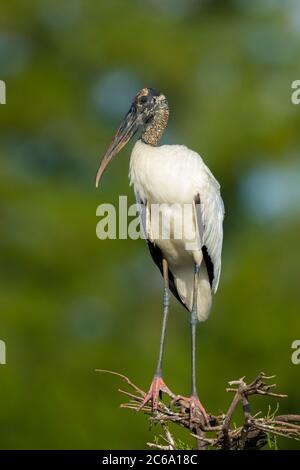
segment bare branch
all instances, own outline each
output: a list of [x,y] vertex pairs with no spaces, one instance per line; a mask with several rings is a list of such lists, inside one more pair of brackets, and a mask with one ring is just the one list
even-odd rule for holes
[[[170,431],[169,424],[173,423],[188,430],[195,439],[197,449],[204,450],[208,447],[213,449],[234,450],[261,449],[269,441],[270,436],[288,438],[300,442],[300,415],[293,414],[276,415],[276,412],[266,417],[261,417],[262,413],[259,411],[252,415],[250,406],[249,397],[255,395],[261,395],[282,398],[288,396],[271,391],[277,386],[267,382],[276,376],[267,376],[262,371],[253,381],[247,384],[244,377],[229,382],[228,392],[235,392],[226,413],[216,416],[210,413],[208,425],[204,424],[202,418],[194,415],[192,423],[188,402],[183,400],[166,404],[160,399],[158,403],[157,413],[154,415],[150,404],[146,404],[141,410],[149,416],[150,424],[160,424],[163,432],[156,441],[147,443],[148,447],[155,449],[168,450],[174,450],[181,448]],[[126,376],[117,372],[98,369],[97,372],[108,373],[122,379],[133,391],[119,389],[120,393],[129,398],[129,402],[120,404],[121,408],[126,408],[137,412],[146,394]],[[233,417],[236,411],[242,405],[243,415],[243,423],[239,426],[232,425]],[[210,433],[208,438],[206,433]]]

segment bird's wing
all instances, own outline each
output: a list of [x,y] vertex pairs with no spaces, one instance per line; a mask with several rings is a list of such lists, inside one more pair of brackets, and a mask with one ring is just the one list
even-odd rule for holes
[[147,232],[147,227],[148,225],[147,220],[148,214],[147,201],[143,201],[139,193],[135,189],[135,195],[138,213],[139,213],[140,222],[142,234],[144,239],[148,240],[149,236]]
[[[148,247],[153,260],[159,269],[163,277],[163,266],[162,262],[163,258],[160,248],[150,239],[147,229],[147,219],[149,216],[149,212],[148,208],[147,201],[143,201],[137,191],[135,191],[135,194],[137,206],[141,223],[141,228],[143,236],[147,242]],[[170,269],[168,269],[169,285],[170,290],[180,303],[187,309],[187,307],[180,297],[176,287],[174,277]]]
[[220,193],[220,185],[205,164],[204,166],[207,177],[204,184],[202,184],[195,198],[198,227],[201,243],[203,255],[213,292],[217,292],[221,269],[221,258],[223,235],[224,205]]

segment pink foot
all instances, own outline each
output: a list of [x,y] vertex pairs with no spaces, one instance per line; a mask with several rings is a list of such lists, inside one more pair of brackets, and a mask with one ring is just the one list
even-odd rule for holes
[[189,408],[190,418],[190,422],[192,423],[195,419],[196,418],[202,417],[206,426],[209,424],[209,419],[205,409],[199,399],[198,396],[192,395],[190,397],[186,397],[178,395],[173,401],[173,403],[179,402],[180,403],[186,407]]
[[163,377],[155,376],[154,377],[150,387],[149,391],[146,395],[143,401],[137,410],[138,411],[140,411],[150,400],[152,403],[152,411],[154,414],[157,413],[159,397],[160,397],[160,393],[163,392],[167,394],[172,398],[176,397],[175,396],[166,385],[162,378]]

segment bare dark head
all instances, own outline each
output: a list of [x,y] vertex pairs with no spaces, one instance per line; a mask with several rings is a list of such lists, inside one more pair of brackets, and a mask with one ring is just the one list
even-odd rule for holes
[[118,129],[112,141],[100,163],[96,178],[96,186],[98,186],[101,177],[108,165],[113,159],[133,136],[139,129],[141,132],[141,137],[144,142],[150,145],[157,145],[168,122],[169,110],[167,101],[164,95],[151,88],[144,88],[138,92],[133,101],[130,109]]
[[135,97],[133,102],[133,106],[135,106],[138,114],[141,116],[143,124],[144,131],[152,121],[157,113],[168,110],[168,104],[165,96],[159,92],[152,88],[143,88]]

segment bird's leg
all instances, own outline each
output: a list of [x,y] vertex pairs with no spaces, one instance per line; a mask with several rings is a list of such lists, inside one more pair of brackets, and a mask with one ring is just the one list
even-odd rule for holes
[[163,258],[163,275],[164,281],[163,304],[163,320],[161,336],[160,341],[159,355],[157,365],[155,376],[162,377],[162,370],[163,360],[165,345],[166,329],[169,312],[169,299],[170,301],[169,287],[168,266],[167,261]]
[[192,371],[191,396],[187,398],[182,396],[177,396],[174,401],[188,404],[189,406],[191,423],[196,416],[200,414],[203,418],[206,424],[208,424],[208,417],[206,412],[198,397],[196,382],[196,334],[197,326],[199,322],[197,312],[197,302],[198,292],[199,278],[200,266],[197,264],[195,264],[194,277],[193,302],[191,314],[190,318],[191,332],[191,348],[192,352],[191,359]]
[[206,412],[198,397],[196,382],[196,336],[197,326],[199,322],[197,312],[197,303],[198,293],[199,277],[200,267],[197,263],[195,265],[194,278],[193,305],[190,319],[191,331],[192,365],[192,374],[191,395],[189,400],[190,404],[190,415],[192,420],[198,410],[202,415],[207,424],[208,420]]
[[166,385],[162,377],[162,370],[163,360],[165,345],[165,341],[167,321],[169,312],[169,289],[168,266],[167,261],[163,258],[163,272],[164,284],[163,307],[163,320],[161,336],[160,343],[159,355],[155,374],[148,393],[146,395],[141,405],[139,406],[138,411],[141,410],[150,400],[152,403],[152,409],[153,413],[157,413],[158,404],[158,400],[162,392],[167,393],[172,399],[176,396],[169,389]]

